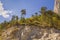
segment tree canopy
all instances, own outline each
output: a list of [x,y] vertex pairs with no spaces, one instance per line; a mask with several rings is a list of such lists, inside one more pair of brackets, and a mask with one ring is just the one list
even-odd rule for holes
[[13,26],[17,24],[18,25],[26,24],[27,25],[36,25],[40,27],[53,27],[59,29],[60,29],[60,14],[59,16],[56,12],[55,14],[52,10],[47,10],[47,8],[46,7],[42,7],[40,13],[42,14],[40,14],[37,12],[36,11],[34,16],[33,14],[30,18],[25,18],[24,14],[25,16],[27,14],[25,9],[21,10],[21,19],[18,18],[18,16],[12,16],[12,18],[9,22],[5,21],[4,22],[0,24],[0,29],[9,27]]

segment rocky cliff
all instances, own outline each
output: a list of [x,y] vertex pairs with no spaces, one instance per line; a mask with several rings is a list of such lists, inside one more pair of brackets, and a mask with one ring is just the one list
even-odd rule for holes
[[5,29],[1,36],[2,39],[0,40],[60,40],[60,30],[58,30],[54,28],[42,28],[38,26],[34,26],[28,25],[23,26],[19,25],[20,26],[13,26],[9,28],[6,30]]

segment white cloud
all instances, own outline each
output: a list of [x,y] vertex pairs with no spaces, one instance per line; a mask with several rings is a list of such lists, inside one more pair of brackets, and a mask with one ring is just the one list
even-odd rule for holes
[[13,12],[12,11],[6,10],[4,10],[3,4],[0,0],[0,15],[4,17],[4,18],[8,18],[10,15],[8,14]]

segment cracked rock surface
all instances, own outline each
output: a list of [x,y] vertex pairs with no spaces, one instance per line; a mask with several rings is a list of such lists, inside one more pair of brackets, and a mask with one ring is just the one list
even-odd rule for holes
[[17,26],[19,27],[16,26],[9,28],[3,32],[1,36],[2,36],[2,40],[60,40],[60,30],[59,30],[52,28],[41,28],[36,26],[32,26],[26,25],[28,26]]

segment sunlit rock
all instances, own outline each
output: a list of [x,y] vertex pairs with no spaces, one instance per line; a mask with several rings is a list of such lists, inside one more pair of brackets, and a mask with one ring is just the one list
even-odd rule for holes
[[40,28],[36,26],[32,26],[26,25],[27,26],[23,26],[13,27],[9,28],[2,33],[2,37],[3,39],[1,40],[60,40],[60,30],[59,30],[52,28]]

